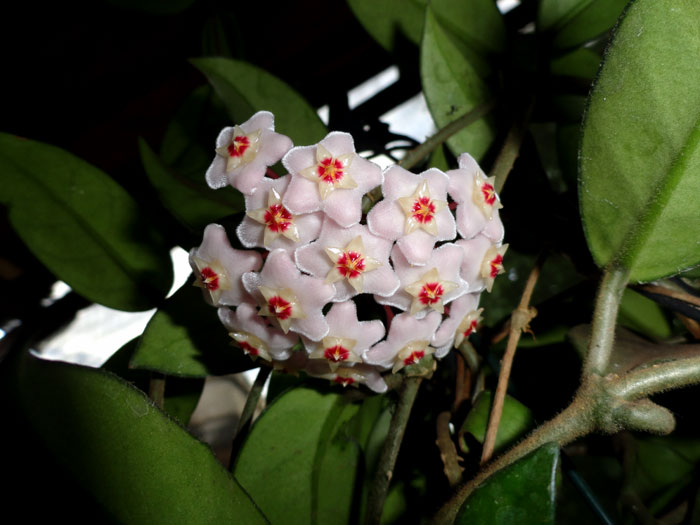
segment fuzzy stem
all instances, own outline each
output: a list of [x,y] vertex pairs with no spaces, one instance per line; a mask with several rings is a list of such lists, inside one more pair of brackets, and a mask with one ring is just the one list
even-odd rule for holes
[[273,368],[266,366],[261,366],[254,382],[249,392],[244,406],[238,422],[236,432],[234,436],[229,464],[229,470],[233,469],[238,450],[242,444],[242,440],[246,435],[256,409],[260,399],[263,388]]
[[389,430],[375,474],[373,482],[370,490],[365,518],[365,524],[370,525],[379,524],[396,460],[413,404],[422,381],[422,377],[406,377],[403,383],[396,408],[391,420]]
[[655,364],[628,373],[612,384],[609,390],[612,394],[628,400],[634,400],[667,390],[691,385],[700,382],[700,357],[693,357]]
[[583,370],[584,379],[591,374],[604,375],[608,366],[609,360],[613,347],[614,338],[617,315],[622,295],[627,284],[630,271],[622,267],[610,266],[604,271],[603,278],[599,287],[595,307],[590,341]]
[[523,128],[521,123],[514,123],[511,127],[508,133],[500,151],[488,176],[495,176],[495,186],[496,192],[500,193],[504,186],[507,178],[519,154],[523,138]]
[[162,410],[164,406],[165,384],[165,375],[154,372],[151,375],[149,382],[149,391],[148,393],[149,397],[158,408]]
[[575,439],[592,431],[595,426],[595,420],[593,416],[594,406],[587,398],[578,395],[572,404],[553,419],[539,427],[524,440],[481,470],[477,476],[460,487],[450,500],[444,504],[430,522],[435,525],[440,525],[453,522],[460,508],[466,499],[484,482],[496,472],[520,459],[529,453],[548,443],[556,443],[561,447]]
[[399,164],[402,167],[409,170],[420,162],[431,153],[452,136],[466,127],[482,118],[492,110],[495,105],[495,101],[489,101],[479,105],[469,112],[451,122],[421,144],[406,154]]
[[500,372],[492,406],[486,434],[482,451],[481,464],[485,464],[491,459],[494,449],[503,408],[512,365],[519,340],[522,332],[529,329],[529,323],[535,315],[529,306],[530,300],[544,260],[543,256],[539,257],[528,278],[518,307],[512,314],[509,337]]

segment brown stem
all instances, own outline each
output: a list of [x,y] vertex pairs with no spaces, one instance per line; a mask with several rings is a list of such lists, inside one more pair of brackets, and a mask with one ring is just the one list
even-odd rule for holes
[[153,401],[156,406],[162,410],[164,406],[165,380],[165,375],[155,372],[153,372],[149,381],[149,398]]
[[448,480],[450,487],[454,487],[461,482],[463,469],[459,464],[459,458],[456,447],[450,435],[449,426],[451,415],[449,411],[444,411],[438,415],[436,423],[437,436],[436,443],[440,451],[440,456],[443,463],[443,470]]
[[510,374],[515,353],[522,332],[529,330],[529,323],[536,314],[533,308],[528,306],[544,260],[544,256],[539,257],[528,278],[519,305],[512,315],[509,337],[500,372],[483,447],[482,451],[481,464],[487,463],[492,458],[502,412]]
[[640,287],[640,289],[650,293],[663,295],[700,307],[700,298],[688,293],[657,285],[647,284]]
[[508,176],[519,154],[523,138],[523,123],[517,122],[512,125],[509,131],[489,174],[491,176],[495,176],[495,189],[499,194],[504,186]]

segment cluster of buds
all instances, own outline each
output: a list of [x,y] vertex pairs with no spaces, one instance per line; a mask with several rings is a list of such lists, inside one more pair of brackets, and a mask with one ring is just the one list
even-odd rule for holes
[[[503,226],[499,217],[500,202],[493,185],[472,157],[465,153],[458,158],[459,168],[445,172],[433,168],[416,175],[395,164],[385,170],[357,154],[351,135],[333,131],[316,145],[295,147],[289,138],[274,131],[274,116],[268,112],[258,112],[242,125],[225,128],[217,139],[216,156],[205,177],[212,189],[231,185],[245,195],[246,216],[235,231],[245,251],[232,247],[223,226],[212,224],[206,227],[202,244],[190,252],[190,263],[207,302],[218,308],[218,316],[238,347],[253,358],[264,360],[279,369],[304,372],[345,385],[364,384],[378,393],[387,389],[383,374],[421,363],[430,355],[440,359],[477,329],[480,320],[479,297],[483,290],[490,291],[495,277],[503,271]],[[277,178],[268,177],[268,167],[281,160],[288,174]],[[364,215],[363,200],[377,203]]]

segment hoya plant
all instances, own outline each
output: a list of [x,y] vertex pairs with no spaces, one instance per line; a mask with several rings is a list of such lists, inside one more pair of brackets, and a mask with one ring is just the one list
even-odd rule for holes
[[[314,41],[294,57],[314,65],[319,81],[269,71],[244,55],[253,48],[243,12],[193,1],[133,3],[113,0],[105,12],[154,27],[167,20],[201,36],[200,57],[179,60],[196,81],[176,88],[177,101],[156,133],[146,129],[131,143],[138,179],[109,174],[74,151],[7,129],[0,136],[0,200],[13,254],[0,260],[10,307],[3,306],[0,370],[12,431],[3,448],[23,460],[11,468],[18,496],[37,485],[56,494],[45,514],[130,523],[694,523],[700,520],[700,436],[695,407],[700,370],[700,209],[700,4],[691,0],[592,0],[452,1],[359,0],[294,8],[296,26],[353,32],[349,47],[365,46],[384,66],[398,66],[398,81],[351,108],[343,72],[363,70],[349,59],[329,55],[312,29],[272,34],[285,17],[248,6],[273,41]],[[144,331],[98,368],[43,359],[40,343],[92,303],[127,312],[156,309]],[[255,376],[223,457],[192,435],[188,425],[207,378],[247,372]],[[417,93],[425,100],[434,129],[421,141],[383,123],[387,112]],[[184,285],[171,295],[173,247],[187,250],[191,274]],[[48,287],[59,279],[73,291],[53,302],[46,299]]]

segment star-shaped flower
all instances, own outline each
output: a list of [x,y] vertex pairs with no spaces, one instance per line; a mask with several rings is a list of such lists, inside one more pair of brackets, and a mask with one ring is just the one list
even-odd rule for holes
[[442,323],[435,334],[432,341],[432,346],[436,347],[436,357],[441,358],[448,353],[453,346],[457,347],[470,335],[475,332],[480,321],[483,308],[477,309],[480,297],[480,293],[473,293],[463,295],[451,303],[448,317]]
[[405,366],[416,364],[425,356],[434,353],[435,349],[430,346],[430,342],[441,320],[441,315],[433,310],[422,319],[418,319],[406,313],[397,315],[392,320],[387,339],[377,344],[364,353],[363,357],[366,363],[373,364],[385,368],[392,368],[393,374]]
[[243,351],[254,359],[258,357],[268,361],[276,360],[280,361],[288,359],[291,355],[291,349],[296,343],[299,337],[295,334],[285,334],[281,330],[267,326],[266,322],[259,316],[254,305],[247,303],[243,303],[237,307],[235,313],[228,308],[220,308],[218,312],[219,318],[233,339],[235,345],[240,347]]
[[347,133],[331,132],[318,145],[293,148],[283,159],[283,163],[292,176],[292,180],[282,202],[287,209],[296,214],[310,213],[321,210],[343,227],[348,227],[358,223],[361,217],[361,204],[362,196],[382,182],[382,175],[380,167],[356,154],[352,137]]
[[341,365],[349,365],[362,362],[361,356],[363,352],[385,336],[385,329],[383,323],[378,320],[359,322],[357,316],[356,306],[352,300],[340,303],[335,303],[325,318],[329,326],[329,334],[318,343],[304,338],[303,342],[312,359],[322,359],[327,361],[333,372]]
[[405,258],[402,251],[395,246],[392,250],[391,257],[394,269],[402,284],[395,294],[388,297],[375,296],[376,302],[405,310],[410,309],[410,314],[422,316],[426,311],[432,309],[442,314],[443,305],[468,292],[468,285],[460,276],[459,270],[463,257],[463,252],[460,247],[449,242],[432,251],[426,266],[413,266]]
[[276,163],[290,150],[293,145],[291,139],[274,131],[274,117],[271,112],[261,111],[256,113],[247,121],[239,126],[227,127],[222,130],[217,138],[216,145],[216,157],[208,169],[205,177],[210,187],[217,189],[229,184],[246,194],[251,194],[263,178],[268,167]]
[[457,229],[461,236],[468,240],[480,233],[495,242],[499,242],[503,239],[504,231],[498,211],[502,206],[494,188],[495,178],[486,176],[472,157],[465,152],[458,159],[459,169],[451,170],[446,173],[449,178],[448,192],[457,205]]
[[324,223],[318,240],[296,250],[296,262],[301,270],[333,283],[336,289],[335,302],[343,302],[358,293],[371,293],[379,295],[391,295],[398,289],[399,281],[390,264],[388,258],[392,243],[369,232],[367,227],[360,224],[347,228],[341,228],[332,220],[327,218]]
[[214,306],[229,305],[236,305],[250,298],[242,285],[241,278],[243,273],[259,269],[262,265],[262,257],[257,252],[232,249],[224,228],[217,224],[210,224],[205,228],[202,244],[197,248],[193,248],[190,252],[189,258],[190,264],[195,274],[195,286],[201,287],[206,301]]
[[238,236],[244,246],[249,247],[264,247],[270,250],[281,248],[291,252],[300,246],[316,239],[320,232],[323,219],[323,213],[319,212],[301,215],[293,215],[281,204],[281,199],[291,179],[290,175],[275,179],[264,178],[253,194],[245,196],[246,210],[246,216],[237,229]]
[[301,275],[288,253],[280,248],[269,253],[261,273],[251,272],[244,274],[242,280],[245,288],[261,306],[259,314],[277,323],[285,333],[291,330],[305,336],[314,341],[319,341],[328,334],[328,326],[322,312],[323,306],[331,300],[335,294],[334,287],[317,278]]
[[367,216],[367,224],[371,232],[381,237],[391,240],[397,240],[397,244],[410,264],[420,266],[425,265],[436,242],[455,239],[456,231],[454,218],[446,205],[446,193],[448,178],[443,172],[434,168],[420,174],[415,175],[398,166],[392,166],[385,173],[382,187],[384,199],[375,205]]
[[509,244],[494,243],[489,239],[481,234],[471,239],[457,241],[457,245],[463,249],[464,255],[460,271],[461,277],[469,282],[469,292],[477,292],[485,289],[490,293],[495,277],[504,272],[503,257]]

